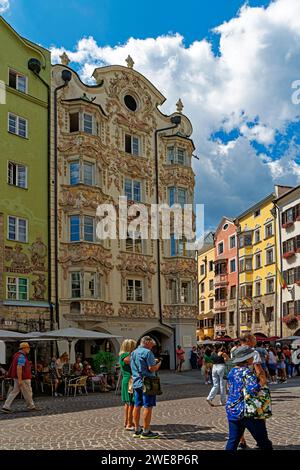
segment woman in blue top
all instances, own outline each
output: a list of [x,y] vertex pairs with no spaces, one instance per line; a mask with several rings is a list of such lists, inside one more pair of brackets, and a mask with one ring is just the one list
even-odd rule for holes
[[237,351],[232,362],[237,365],[230,372],[228,376],[228,399],[226,405],[226,409],[229,428],[229,438],[226,446],[226,450],[237,450],[240,439],[246,428],[250,432],[257,443],[258,447],[262,450],[272,450],[272,443],[268,438],[265,419],[259,419],[252,417],[244,417],[245,403],[243,388],[247,393],[251,397],[255,398],[261,389],[261,387],[255,374],[251,372],[248,366],[253,363],[254,350],[247,346],[242,346]]

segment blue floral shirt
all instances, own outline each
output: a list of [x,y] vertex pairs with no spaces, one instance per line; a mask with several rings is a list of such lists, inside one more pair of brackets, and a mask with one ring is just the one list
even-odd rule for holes
[[235,367],[229,372],[227,380],[229,389],[228,390],[228,397],[226,405],[226,409],[227,415],[229,420],[236,420],[244,418],[244,398],[243,389],[245,386],[247,393],[251,396],[255,396],[261,388],[260,384],[258,382],[256,375],[250,371],[249,367]]

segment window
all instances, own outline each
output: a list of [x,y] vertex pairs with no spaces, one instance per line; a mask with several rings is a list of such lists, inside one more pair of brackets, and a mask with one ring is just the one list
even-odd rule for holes
[[77,112],[75,113],[70,113],[69,117],[70,127],[70,133],[74,132],[78,132],[79,130],[79,113]]
[[235,272],[236,270],[236,259],[234,258],[235,259],[231,259],[230,262],[230,272]]
[[219,275],[226,274],[227,272],[227,263],[223,261],[224,262],[216,262],[215,265],[215,275]]
[[201,265],[200,266],[200,275],[204,275],[205,273],[205,265],[203,264]]
[[213,310],[214,306],[214,299],[209,299],[209,309],[212,310]]
[[11,216],[8,216],[8,239],[11,240],[26,243],[28,239],[28,221],[25,219],[20,218]]
[[84,241],[91,242],[95,242],[95,218],[90,216],[86,216],[72,215],[70,218],[70,241],[73,242]]
[[255,243],[261,242],[260,241],[260,229],[256,229],[254,233],[254,237]]
[[71,298],[80,298],[81,296],[81,273],[79,272],[72,272],[71,275]]
[[244,258],[240,259],[240,272],[248,271],[252,271],[252,258]]
[[20,301],[24,300],[28,300],[28,279],[26,278],[12,277],[7,277],[7,299],[10,300],[16,300]]
[[181,281],[180,288],[180,303],[186,304],[190,304],[191,302],[191,282],[189,281]]
[[171,234],[170,241],[170,256],[189,256],[190,251],[186,248],[188,243],[185,237],[183,237],[180,239],[176,239],[174,234]]
[[261,268],[262,264],[261,263],[261,254],[259,253],[255,255],[255,267],[256,269]]
[[27,78],[26,76],[15,71],[11,69],[9,69],[9,86],[23,93],[27,93]]
[[201,301],[200,306],[200,310],[202,314],[205,310],[205,301]]
[[127,279],[126,288],[126,297],[127,301],[142,302],[143,300],[143,295],[142,280]]
[[174,204],[180,204],[181,207],[184,208],[184,206],[187,202],[187,193],[186,189],[173,187],[169,187],[171,188],[168,188],[168,195],[169,205],[171,206]]
[[134,232],[136,233],[130,232],[128,232],[128,235],[126,241],[126,251],[137,253],[142,253],[142,244],[141,233],[139,232]]
[[224,287],[220,288],[215,289],[215,300],[217,301],[222,300],[226,300],[227,296],[227,289]]
[[236,286],[234,285],[235,286],[231,286],[230,291],[230,299],[235,299],[236,297]]
[[16,186],[22,188],[26,189],[27,187],[27,167],[23,165],[8,161],[8,184]]
[[260,311],[259,309],[255,309],[255,323],[260,323]]
[[203,281],[200,286],[201,288],[201,293],[204,293],[205,289],[205,285]]
[[80,241],[80,216],[78,215],[72,215],[74,216],[70,216],[70,241],[72,242],[76,241]]
[[74,185],[82,183],[88,185],[95,185],[95,165],[89,162],[76,160],[78,161],[73,161],[69,163],[69,167],[70,185]]
[[95,231],[94,230],[94,217],[88,216],[83,216],[83,220],[84,236],[84,241],[93,242],[95,237],[94,236]]
[[127,134],[125,136],[125,152],[132,154],[137,156],[140,155],[140,146],[139,137]]
[[28,133],[27,126],[27,120],[19,116],[17,116],[11,113],[8,113],[8,132],[19,136],[23,138],[27,138],[27,131]]
[[209,290],[213,290],[214,288],[214,282],[215,281],[211,280],[209,282]]
[[221,255],[224,251],[224,243],[223,241],[219,243],[218,246],[218,255]]
[[273,225],[274,224],[270,223],[265,226],[265,238],[268,238],[272,236],[273,234]]
[[253,213],[254,217],[258,217],[260,214],[260,209],[256,209],[258,210],[254,211],[254,215]]
[[246,321],[248,324],[252,324],[253,314],[253,312],[251,311],[247,311],[246,317]]
[[214,271],[214,262],[213,261],[209,261],[209,269],[210,273],[212,271]]
[[266,307],[266,314],[265,318],[266,322],[270,322],[273,321],[274,317],[274,307]]
[[228,223],[227,223],[223,225],[223,230],[226,231],[228,229],[229,225]]
[[89,134],[93,134],[93,117],[91,114],[83,113],[83,131]]
[[84,297],[87,298],[101,298],[101,277],[98,273],[94,272],[85,272],[83,277],[84,281],[84,286],[82,290],[84,290]]
[[170,303],[173,304],[177,304],[177,283],[176,279],[172,279],[168,282],[170,282],[169,286],[170,292]]
[[287,285],[291,285],[295,283],[296,281],[300,281],[300,266],[297,266],[297,267],[284,271],[283,274],[285,281]]
[[274,261],[274,252],[273,248],[271,248],[266,250],[266,264],[272,264]]
[[169,164],[172,164],[185,165],[185,159],[186,161],[185,154],[185,150],[182,148],[172,147],[168,147],[167,152],[167,160]]
[[241,235],[239,239],[240,241],[240,246],[241,248],[245,246],[251,246],[252,244],[252,234],[243,234],[245,235]]
[[132,111],[136,111],[137,107],[137,103],[134,97],[130,95],[125,95],[124,100],[124,102],[127,108]]
[[141,182],[136,180],[129,179],[125,179],[124,191],[125,195],[128,199],[129,200],[133,200],[137,202],[141,202]]
[[229,314],[229,325],[232,325],[230,326],[234,325],[234,311],[230,311]]
[[242,299],[247,298],[252,298],[252,285],[250,284],[246,285],[244,285],[240,287],[240,296]]
[[229,240],[230,242],[230,249],[232,249],[236,247],[236,236],[234,235],[232,236],[231,236]]
[[266,284],[266,292],[267,294],[274,293],[274,280],[272,277],[271,279],[267,279]]
[[288,253],[294,253],[296,250],[296,239],[294,238],[292,238],[288,240],[283,242],[283,254]]
[[255,283],[255,294],[256,296],[260,296],[261,294],[261,282],[259,281]]

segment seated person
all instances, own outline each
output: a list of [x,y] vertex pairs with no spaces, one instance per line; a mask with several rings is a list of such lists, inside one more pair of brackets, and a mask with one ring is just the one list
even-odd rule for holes
[[83,364],[81,362],[81,358],[79,357],[77,357],[75,362],[72,368],[72,371],[75,376],[81,376],[82,374],[83,368]]

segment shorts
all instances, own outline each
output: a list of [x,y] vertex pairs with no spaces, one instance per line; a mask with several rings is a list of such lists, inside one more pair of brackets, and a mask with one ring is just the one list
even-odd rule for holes
[[272,377],[276,376],[276,364],[272,365],[269,364],[268,367],[269,372]]
[[135,406],[139,407],[150,408],[156,406],[156,396],[148,395],[144,394],[142,388],[136,388],[138,389],[134,389],[134,402]]
[[285,364],[283,363],[278,363],[277,366],[278,369],[285,369]]

